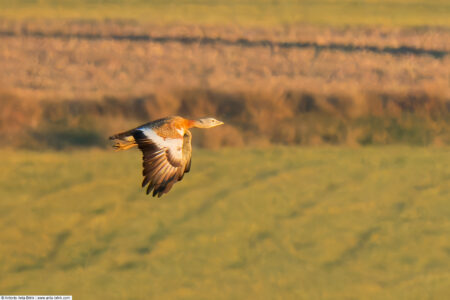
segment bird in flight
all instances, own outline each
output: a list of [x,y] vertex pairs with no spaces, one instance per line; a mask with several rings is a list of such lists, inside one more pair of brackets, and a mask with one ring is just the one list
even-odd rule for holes
[[204,118],[196,120],[190,120],[177,116],[173,116],[153,121],[127,131],[113,135],[108,139],[116,141],[113,147],[117,150],[126,150],[136,146],[143,152],[143,178],[142,187],[148,186],[146,192],[148,194],[153,191],[153,196],[161,197],[164,193],[168,193],[174,184],[182,179],[185,173],[189,172],[191,165],[191,151],[192,153],[191,140],[192,135],[189,128],[210,128],[225,124],[213,118]]

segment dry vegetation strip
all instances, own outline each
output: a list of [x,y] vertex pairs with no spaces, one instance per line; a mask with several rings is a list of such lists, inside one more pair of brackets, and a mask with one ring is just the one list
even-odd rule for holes
[[[0,87],[3,91],[0,110],[3,116],[0,126],[1,136],[13,139],[16,132],[25,132],[38,144],[42,142],[60,146],[70,144],[102,145],[104,135],[147,120],[171,114],[180,114],[190,117],[210,114],[226,120],[231,125],[220,130],[220,134],[197,139],[201,145],[230,145],[279,143],[298,144],[344,143],[359,144],[403,142],[417,144],[449,144],[448,132],[450,87],[449,31],[444,29],[415,29],[393,30],[368,28],[326,29],[307,26],[292,26],[281,29],[193,26],[153,26],[122,22],[4,22],[1,30],[12,33],[0,36]],[[388,49],[400,52],[405,49],[418,49],[424,53],[410,51],[397,55]],[[145,36],[153,38],[140,40],[129,36]],[[295,48],[282,45],[301,45]]]
[[450,144],[450,104],[448,100],[425,94],[365,94],[353,99],[343,95],[315,95],[294,90],[276,94],[269,91],[263,92],[222,92],[215,90],[180,90],[171,94],[150,94],[141,97],[120,99],[109,97],[102,100],[70,101],[24,101],[5,94],[0,96],[2,100],[0,112],[0,136],[4,142],[3,145],[32,148],[52,147],[59,149],[72,146],[106,146],[106,137],[115,132],[130,128],[153,119],[175,114],[190,117],[215,116],[225,121],[227,125],[210,131],[198,131],[194,140],[196,145],[206,147],[281,144],[295,144],[308,145],[337,144],[358,145],[399,143],[417,145],[437,145]]
[[0,31],[6,35],[37,35],[50,37],[54,36],[73,37],[82,36],[102,38],[115,37],[124,39],[135,37],[145,39],[151,37],[156,39],[163,38],[183,37],[187,39],[200,37],[230,41],[241,40],[255,41],[263,40],[269,43],[317,43],[318,45],[339,44],[359,46],[392,47],[408,47],[429,50],[435,50],[450,51],[450,29],[446,27],[422,27],[414,28],[374,26],[314,26],[310,24],[286,24],[282,26],[262,27],[254,27],[234,25],[218,25],[168,24],[164,25],[140,23],[130,20],[114,20],[106,21],[84,20],[47,20],[43,19],[14,21],[14,20],[0,18]]
[[140,41],[158,43],[162,44],[175,42],[187,45],[196,44],[202,45],[225,46],[251,47],[288,48],[312,48],[316,51],[333,50],[348,52],[354,52],[365,51],[380,54],[407,55],[428,55],[437,58],[443,58],[450,54],[450,51],[418,48],[407,46],[391,47],[393,46],[379,47],[372,45],[360,45],[332,43],[320,44],[316,42],[288,42],[284,41],[280,42],[268,40],[251,40],[244,38],[229,40],[219,37],[197,36],[154,36],[146,34],[117,35],[113,34],[83,33],[47,32],[43,31],[23,31],[18,34],[13,31],[0,31],[0,36],[9,37],[13,37],[17,35],[24,37],[69,39],[70,38],[93,40],[99,40]]

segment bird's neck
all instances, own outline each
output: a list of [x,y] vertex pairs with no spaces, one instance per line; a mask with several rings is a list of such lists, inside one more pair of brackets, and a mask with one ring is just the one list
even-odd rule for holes
[[197,120],[191,120],[192,124],[191,122],[191,127],[200,128],[208,128],[212,127],[208,125]]
[[180,128],[184,128],[186,130],[192,128],[208,128],[212,127],[208,125],[203,123],[198,120],[183,119],[179,121],[176,126]]
[[187,123],[188,127],[186,128],[207,128],[209,127],[205,124],[197,120],[187,120]]
[[183,126],[186,130],[194,127],[199,127],[200,124],[200,126],[203,125],[196,120],[184,119],[182,123],[182,128]]
[[194,126],[193,125],[194,120],[185,119],[181,117],[173,117],[172,121],[171,119],[170,122],[171,126],[178,128],[188,129]]

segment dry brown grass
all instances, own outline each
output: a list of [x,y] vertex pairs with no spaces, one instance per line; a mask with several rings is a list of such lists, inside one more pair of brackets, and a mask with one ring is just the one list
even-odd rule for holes
[[417,145],[437,145],[450,144],[450,104],[448,100],[431,94],[365,94],[363,98],[349,98],[345,94],[323,95],[315,95],[299,91],[286,91],[282,93],[254,91],[228,92],[213,90],[196,89],[175,91],[171,94],[149,94],[143,97],[118,99],[109,97],[102,100],[68,100],[64,101],[46,100],[31,101],[19,99],[3,94],[0,109],[3,113],[0,125],[0,136],[6,145],[33,148],[51,147],[59,149],[72,146],[107,146],[106,138],[112,133],[134,127],[149,120],[175,114],[193,118],[204,116],[215,116],[225,121],[227,125],[211,131],[196,131],[194,141],[197,146],[216,148],[220,146],[230,146],[282,144],[320,145],[325,144],[341,144],[354,145],[403,143]]
[[265,40],[276,42],[316,42],[320,44],[336,43],[358,45],[370,45],[382,47],[395,47],[406,46],[426,49],[443,50],[450,51],[450,29],[445,27],[429,27],[413,28],[370,26],[351,27],[347,26],[316,26],[305,24],[265,27],[245,27],[229,24],[225,26],[209,25],[169,24],[165,25],[151,24],[128,20],[97,21],[93,20],[44,20],[46,19],[16,21],[0,18],[0,32],[8,32],[17,35],[22,35],[28,33],[39,33],[51,35],[59,34],[80,35],[90,35],[106,37],[111,36],[138,36],[149,35],[153,37],[175,37],[179,36],[188,37],[206,37],[221,38],[227,40],[247,39],[252,41]]
[[[3,20],[0,24],[0,85],[2,89],[0,133],[5,139],[19,132],[26,133],[36,142],[60,147],[88,140],[87,145],[103,145],[103,135],[158,117],[174,114],[193,117],[212,114],[232,124],[214,133],[202,132],[197,140],[199,145],[208,146],[280,143],[297,144],[347,143],[353,145],[361,144],[403,142],[417,144],[450,143],[448,131],[450,88],[450,30],[440,28],[416,29],[334,28],[295,26],[275,29],[199,26],[160,26],[140,25],[130,22],[8,22]],[[12,145],[24,145],[23,141],[15,140]]]

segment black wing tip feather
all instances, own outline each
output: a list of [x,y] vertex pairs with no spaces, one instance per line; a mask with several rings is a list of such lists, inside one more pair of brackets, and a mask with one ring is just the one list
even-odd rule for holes
[[[175,182],[179,180],[176,175],[172,176],[172,177],[158,185],[155,185],[152,181],[148,186],[146,192],[147,195],[151,193],[153,197],[160,197],[164,194],[168,193],[171,189]],[[146,180],[145,178],[143,184]],[[145,187],[145,185],[142,186]]]
[[158,184],[148,176],[145,176],[144,181],[143,179],[142,186],[143,188],[148,184],[146,191],[147,195],[151,193],[152,193],[153,198],[154,197],[158,196],[158,198],[167,193],[170,191],[175,183],[182,180],[186,171],[184,172],[175,174],[168,179]]

